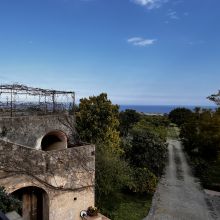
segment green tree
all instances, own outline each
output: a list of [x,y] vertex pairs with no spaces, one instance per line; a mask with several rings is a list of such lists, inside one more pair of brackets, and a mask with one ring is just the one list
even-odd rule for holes
[[220,109],[215,110],[217,111],[212,111],[208,109],[198,109],[187,119],[181,127],[180,136],[182,140],[184,147],[186,151],[190,157],[190,160],[194,168],[195,174],[198,178],[199,177],[203,185],[208,188],[216,190],[219,190],[220,176],[220,130]]
[[157,185],[158,179],[147,167],[137,167],[132,169],[132,177],[129,183],[130,183],[129,186],[128,186],[131,191],[138,193],[153,193],[155,190]]
[[157,177],[161,175],[165,166],[167,154],[167,148],[166,139],[167,135],[166,128],[162,123],[157,122],[156,124],[152,118],[147,117],[143,117],[138,123],[136,123],[130,131],[130,135],[125,139],[123,143],[123,147],[125,154],[126,159],[127,159],[133,168],[146,168],[153,174],[157,176]]
[[191,116],[192,112],[192,111],[186,108],[177,108],[173,110],[169,113],[169,115],[168,116],[171,122],[177,124],[175,125],[181,126],[187,119],[187,118]]
[[152,133],[156,136],[158,136],[158,140],[160,139],[161,141],[166,142],[167,134],[167,128],[166,128],[169,124],[168,122],[167,124],[167,119],[165,117],[157,116],[144,116],[139,122],[134,125],[132,130],[143,134],[144,133],[148,134],[147,133],[149,132]]
[[96,145],[96,185],[95,183],[96,191],[96,202],[99,207],[103,210],[103,203],[105,202],[105,198],[115,193],[123,187],[126,183],[130,177],[130,173],[128,164],[121,158],[122,153],[122,149],[120,148],[119,125],[119,108],[117,105],[113,105],[110,100],[107,99],[107,94],[103,93],[98,96],[89,97],[89,99],[84,98],[80,100],[79,108],[76,114],[77,129],[82,140],[92,143]]
[[210,111],[212,110],[203,109],[198,112],[193,113],[183,124],[181,129],[180,136],[182,139],[184,146],[186,150],[189,154],[201,157],[205,159],[206,160],[214,160],[217,158],[219,150],[220,150],[220,111],[218,110],[214,112]]
[[99,203],[103,202],[100,200],[105,198],[103,197],[113,194],[123,188],[130,180],[131,171],[128,163],[121,159],[119,155],[115,154],[112,152],[107,150],[105,146],[98,146],[99,151],[98,149],[96,156],[96,190],[98,201]]
[[131,163],[134,167],[138,167],[142,168],[147,167],[150,171],[151,172],[157,176],[161,175],[165,166],[167,154],[167,146],[163,138],[162,138],[152,130],[144,130],[134,129],[133,131],[131,143],[132,146],[129,153],[129,158]]
[[132,128],[133,125],[139,121],[141,117],[140,113],[139,113],[134,110],[130,109],[126,109],[125,111],[120,112],[119,118],[120,124],[120,132],[122,136],[126,136],[128,135],[128,131]]
[[76,113],[76,118],[77,130],[82,140],[91,143],[96,144],[100,143],[102,144],[104,143],[110,147],[114,151],[120,151],[119,122],[119,105],[113,105],[110,100],[107,99],[107,94],[103,93],[98,96],[89,97],[89,99],[85,98],[81,99],[78,110]]

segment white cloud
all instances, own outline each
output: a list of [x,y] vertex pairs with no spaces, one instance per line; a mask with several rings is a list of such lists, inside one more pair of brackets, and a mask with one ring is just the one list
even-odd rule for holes
[[154,44],[156,41],[156,39],[145,39],[141,37],[132,37],[134,38],[130,38],[126,41],[129,43],[135,46],[145,47],[146,46]]
[[161,7],[161,5],[169,1],[167,0],[130,0],[133,2],[139,5],[147,7],[149,9],[155,9]]
[[179,16],[178,16],[176,11],[170,10],[169,10],[168,14],[167,14],[170,19],[174,19],[175,20],[179,19]]
[[205,44],[205,41],[203,40],[200,40],[196,41],[191,41],[187,43],[192,46],[197,45]]

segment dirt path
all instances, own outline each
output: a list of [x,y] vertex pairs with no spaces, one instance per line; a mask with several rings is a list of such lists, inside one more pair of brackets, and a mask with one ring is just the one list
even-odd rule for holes
[[194,177],[192,176],[190,168],[188,165],[180,143],[179,141],[171,140],[170,139],[168,149],[169,147],[169,162],[166,169],[166,173],[159,183],[158,188],[154,196],[153,202],[149,215],[143,220],[207,220],[220,219],[217,215],[214,219],[211,214],[213,214],[207,205],[205,196],[204,192],[200,187],[200,185]]

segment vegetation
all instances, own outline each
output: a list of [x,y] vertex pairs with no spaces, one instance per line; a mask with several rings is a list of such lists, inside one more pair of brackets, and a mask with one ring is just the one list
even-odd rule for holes
[[113,220],[139,220],[144,218],[147,214],[151,206],[152,194],[147,194],[131,193],[125,192],[127,193],[118,192],[113,195],[115,196],[107,197],[105,200],[103,206],[102,212],[106,214]]
[[125,111],[120,112],[119,116],[120,124],[120,131],[121,135],[125,137],[127,136],[129,131],[135,123],[136,123],[140,120],[141,116],[141,115],[134,110],[130,109],[126,109]]
[[212,101],[217,105],[219,106],[220,104],[220,89],[217,94],[212,94],[211,96],[207,97],[210,101]]
[[175,124],[171,123],[170,124],[167,130],[167,137],[171,139],[179,139],[179,134],[180,130]]
[[[184,109],[176,111],[174,109],[176,120],[182,122],[179,123],[180,129],[180,136],[182,140],[185,150],[188,154],[191,162],[194,168],[195,173],[200,179],[204,187],[213,189],[220,190],[220,152],[220,109],[213,111],[208,109],[204,109],[196,108],[194,112],[188,111]],[[169,116],[170,119],[174,116]],[[170,114],[173,115],[172,111]],[[178,117],[181,119],[179,120]]]
[[107,99],[107,94],[103,93],[98,96],[89,97],[89,99],[85,98],[80,100],[79,108],[76,115],[77,129],[79,133],[82,140],[85,141],[96,144],[99,143],[105,143],[107,142],[112,144],[116,147],[119,146],[120,139],[119,138],[119,130],[118,132],[119,124],[119,106],[112,104],[110,100]]
[[4,213],[6,213],[14,210],[17,211],[18,211],[18,210],[21,206],[21,202],[13,197],[13,196],[7,193],[6,192],[4,188],[2,187],[0,187],[0,210]]
[[121,157],[117,154],[115,154],[108,150],[106,145],[102,148],[103,147],[99,145],[96,149],[96,200],[98,207],[102,207],[102,203],[105,198],[112,195],[113,194],[121,189],[125,185],[129,182],[130,178],[130,172],[131,174],[130,168],[126,161],[121,159]]
[[[167,154],[166,141],[167,134],[166,129],[169,124],[167,117],[157,116],[146,116],[129,109],[119,113],[119,107],[111,103],[106,94],[103,93],[97,96],[81,99],[76,114],[77,129],[82,140],[96,144],[96,201],[100,211],[115,220],[121,220],[126,219],[133,220],[143,218],[147,213],[152,195],[156,187],[158,179],[162,173],[164,168]],[[127,219],[122,216],[123,212]],[[140,206],[144,208],[138,210]],[[134,214],[126,215],[131,212]],[[137,210],[131,210],[132,207]]]
[[140,126],[140,124],[143,125],[141,121],[140,123],[139,123],[135,126],[134,127],[131,132],[132,137],[131,140],[131,146],[128,150],[126,149],[125,148],[126,157],[129,161],[132,166],[137,167],[144,168],[148,168],[150,172],[154,174],[158,177],[162,174],[164,166],[165,166],[166,159],[167,147],[165,141],[166,141],[165,134],[165,130],[160,127],[155,127],[147,125],[144,127]]
[[192,111],[186,108],[177,108],[173,110],[169,113],[169,117],[170,121],[178,126],[181,126],[190,116],[192,112],[190,112]]

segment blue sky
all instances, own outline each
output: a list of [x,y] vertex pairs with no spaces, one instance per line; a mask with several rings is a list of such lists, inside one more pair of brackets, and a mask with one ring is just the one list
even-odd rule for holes
[[75,91],[77,98],[86,97],[104,92],[108,93],[110,99],[116,104],[132,104],[167,105],[172,104],[181,105],[207,105],[212,104],[205,98],[211,94],[217,92],[220,86],[220,0],[215,0],[0,0],[0,83],[12,83],[17,82],[31,86]]

